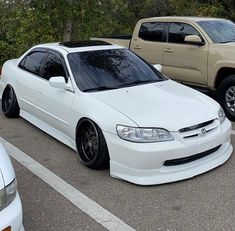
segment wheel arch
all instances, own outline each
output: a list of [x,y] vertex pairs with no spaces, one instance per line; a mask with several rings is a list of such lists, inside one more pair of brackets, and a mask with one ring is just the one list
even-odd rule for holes
[[214,85],[215,89],[219,89],[218,88],[222,81],[229,77],[229,76],[234,75],[235,75],[235,68],[229,67],[223,67],[219,69],[216,75],[216,77]]
[[[86,121],[90,121],[94,123],[95,125],[99,127],[102,133],[103,133],[103,130],[99,123],[95,120],[91,118],[84,116],[85,117],[81,117],[77,123],[75,131],[75,144],[77,149],[77,138],[78,130],[82,123]],[[105,139],[105,136],[104,137]]]
[[[78,122],[76,127],[75,142],[76,148],[78,153],[80,157],[80,161],[81,159],[83,163],[83,160],[80,155],[78,143],[79,136],[78,135],[79,131],[79,127],[85,122],[92,122],[95,127],[96,127],[98,134],[102,135],[100,137],[103,143],[103,145],[100,145],[101,149],[106,150],[107,150],[106,155],[106,157],[101,158],[98,162],[106,160],[104,161],[106,162],[100,163],[98,164],[98,168],[97,166],[95,167],[87,166],[90,168],[99,169],[104,167],[105,169],[109,164],[110,156],[109,152],[109,148],[108,147],[107,142],[103,133],[103,131],[97,122],[90,118],[86,117],[81,117]],[[103,151],[102,153],[104,153]],[[93,166],[93,163],[92,164]]]
[[77,135],[77,133],[80,126],[83,122],[88,120],[93,122],[94,123],[102,130],[102,129],[99,124],[100,123],[96,123],[98,122],[96,121],[91,118],[85,117],[85,116],[81,118],[80,118],[78,122],[77,123],[75,133],[75,138]]

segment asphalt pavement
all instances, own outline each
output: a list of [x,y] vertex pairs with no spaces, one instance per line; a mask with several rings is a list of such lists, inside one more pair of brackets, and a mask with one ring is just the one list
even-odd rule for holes
[[[79,161],[76,152],[53,138],[21,118],[13,119],[8,119],[0,112],[0,136],[11,144],[16,147],[70,185],[128,225],[134,229],[143,231],[168,230],[191,231],[196,230],[201,231],[208,230],[235,230],[235,157],[234,155],[223,165],[211,171],[191,179],[179,182],[155,186],[139,186],[123,181],[111,178],[108,170],[95,171],[84,167]],[[65,196],[55,190],[52,186],[45,182],[19,162],[13,159],[13,163],[16,172],[18,183],[18,188],[22,201],[24,213],[24,225],[26,231],[51,230],[98,230],[106,230],[102,225],[68,200]],[[232,135],[232,144],[235,145],[235,135]]]

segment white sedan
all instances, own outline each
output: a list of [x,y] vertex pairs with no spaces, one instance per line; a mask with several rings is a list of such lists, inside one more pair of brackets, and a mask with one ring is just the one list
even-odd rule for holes
[[22,224],[22,208],[21,203],[18,192],[17,191],[17,186],[16,182],[15,173],[11,163],[11,161],[3,146],[0,143],[0,230],[5,231],[24,231],[24,228]]
[[232,147],[230,143],[231,129],[231,124],[226,118],[222,108],[214,101],[208,97],[194,90],[170,80],[149,64],[127,49],[99,41],[83,41],[46,44],[35,46],[18,59],[10,60],[4,64],[0,84],[0,93],[2,90],[2,110],[7,117],[15,117],[19,115],[36,126],[77,151],[82,162],[87,166],[93,169],[99,169],[109,165],[111,176],[142,185],[150,185],[176,181],[192,177],[212,169],[224,163],[232,153]]

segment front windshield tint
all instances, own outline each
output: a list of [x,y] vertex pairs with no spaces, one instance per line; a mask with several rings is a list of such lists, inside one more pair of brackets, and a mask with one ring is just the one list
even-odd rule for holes
[[203,28],[214,43],[222,43],[235,42],[235,25],[232,21],[228,20],[210,20],[206,21],[201,21],[197,23]]
[[140,84],[155,82],[167,79],[160,73],[151,65],[147,63],[133,53],[126,49],[110,49],[108,50],[101,50],[72,53],[68,54],[68,60],[75,79],[77,85],[81,91],[93,91],[114,89],[124,87],[132,86]]

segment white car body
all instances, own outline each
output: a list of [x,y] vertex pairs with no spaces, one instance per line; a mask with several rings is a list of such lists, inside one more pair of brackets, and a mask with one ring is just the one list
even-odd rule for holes
[[[90,92],[82,92],[76,84],[67,57],[68,53],[98,50],[119,49],[124,49],[114,45],[93,46],[70,48],[61,46],[57,43],[39,45],[33,48],[45,48],[55,50],[63,56],[69,73],[70,78],[67,84],[67,91],[51,87],[48,81],[35,76],[19,68],[18,65],[28,52],[18,59],[8,61],[4,64],[0,81],[0,93],[9,84],[13,87],[17,97],[20,109],[20,116],[67,145],[76,151],[76,127],[81,118],[88,118],[95,122],[101,129],[106,141],[110,158],[110,174],[114,177],[142,185],[153,185],[186,179],[210,170],[224,163],[232,153],[232,147],[230,143],[231,123],[226,119],[221,125],[218,116],[220,105],[210,98],[194,90],[170,80],[106,91]],[[116,128],[118,124],[132,127],[161,128],[168,130],[173,137],[173,141],[142,143],[136,143],[124,140],[118,136]],[[191,162],[174,166],[163,166],[166,160],[182,158],[205,152],[214,148],[222,145],[211,154]],[[202,128],[208,131],[205,135],[201,133],[202,127],[183,134],[179,132],[180,129],[200,124],[208,121],[213,121]],[[192,138],[184,138],[187,136]]]
[[[0,230],[3,230],[7,228],[7,227],[11,227],[11,231],[23,231],[24,229],[22,222],[23,217],[22,212],[22,208],[20,198],[18,192],[17,193],[14,200],[8,205],[6,207],[0,208]],[[4,148],[0,142],[0,190],[2,190],[12,182],[15,178],[15,173],[10,159]]]

